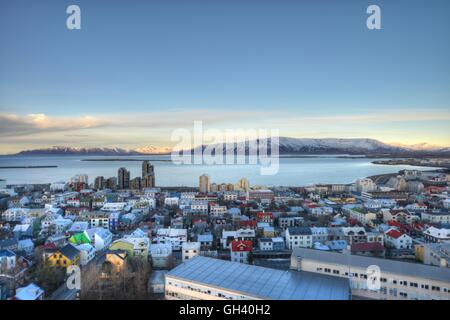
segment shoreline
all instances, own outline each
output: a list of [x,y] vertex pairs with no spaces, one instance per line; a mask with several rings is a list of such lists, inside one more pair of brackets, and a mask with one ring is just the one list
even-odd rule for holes
[[0,169],[33,169],[50,168],[58,168],[58,166],[56,165],[49,165],[35,166],[32,165],[28,166],[0,166]]
[[418,160],[414,159],[389,159],[387,160],[376,160],[371,162],[372,164],[383,165],[388,165],[392,166],[401,165],[406,165],[420,167],[429,167],[444,170],[450,170],[450,162],[441,164],[431,163],[424,163]]

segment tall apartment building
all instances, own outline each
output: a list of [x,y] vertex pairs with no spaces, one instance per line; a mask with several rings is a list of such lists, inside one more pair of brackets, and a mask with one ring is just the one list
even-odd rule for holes
[[142,179],[142,187],[145,188],[154,188],[155,186],[155,178],[154,174],[150,174],[152,175],[148,175],[143,178]]
[[155,186],[155,176],[154,167],[150,162],[146,160],[147,161],[143,161],[142,166],[142,187],[145,188],[154,188]]
[[141,190],[142,188],[142,181],[141,177],[134,177],[130,182],[130,188],[134,190]]
[[129,189],[130,187],[130,173],[127,169],[122,167],[123,168],[119,168],[118,173],[118,189]]
[[109,189],[114,191],[115,190],[117,189],[117,178],[115,177],[111,177],[106,180],[105,187]]
[[154,167],[149,161],[145,160],[142,164],[142,178],[143,178],[148,175],[154,173]]
[[210,179],[208,175],[204,174],[199,177],[199,192],[204,193],[208,193],[210,190]]
[[241,178],[237,184],[237,189],[239,189],[243,191],[249,191],[250,187],[249,181],[245,178]]
[[106,183],[105,178],[103,176],[99,176],[95,178],[94,187],[94,189],[99,190],[104,189],[106,185]]

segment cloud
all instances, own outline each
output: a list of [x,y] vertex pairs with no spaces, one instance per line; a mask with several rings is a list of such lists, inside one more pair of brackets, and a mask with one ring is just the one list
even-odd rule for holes
[[245,111],[239,112],[218,112],[211,110],[193,110],[191,111],[169,111],[163,112],[141,113],[112,114],[104,115],[76,116],[71,117],[57,116],[50,116],[43,114],[35,114],[21,115],[0,113],[0,134],[5,137],[14,137],[25,136],[33,134],[55,132],[67,132],[66,136],[85,136],[77,130],[107,128],[112,128],[116,130],[121,128],[138,129],[166,129],[171,130],[187,126],[191,127],[194,121],[199,120],[203,121],[206,125],[215,125],[227,123],[235,123],[240,119],[249,119],[254,113]]
[[17,136],[26,135],[43,132],[54,132],[63,131],[78,130],[102,127],[108,124],[106,121],[91,116],[71,117],[50,117],[43,114],[32,114],[21,116],[14,114],[0,114],[0,134],[3,136]]
[[172,110],[153,112],[134,113],[130,112],[66,116],[56,116],[39,113],[24,115],[0,112],[0,135],[3,139],[0,144],[0,150],[18,151],[25,146],[47,147],[52,145],[105,146],[137,147],[155,143],[170,144],[170,137],[173,130],[180,128],[192,130],[194,121],[201,120],[204,125],[204,130],[213,129],[279,129],[282,135],[297,137],[369,137],[383,140],[417,142],[425,141],[448,144],[449,131],[445,130],[430,132],[427,128],[434,125],[444,126],[450,119],[450,113],[442,110],[400,112],[394,109],[390,112],[381,109],[379,113],[367,114],[330,114],[326,115],[314,113],[314,109],[309,113],[282,110],[275,108],[268,110],[250,110],[243,108],[238,110],[210,108],[212,109]]

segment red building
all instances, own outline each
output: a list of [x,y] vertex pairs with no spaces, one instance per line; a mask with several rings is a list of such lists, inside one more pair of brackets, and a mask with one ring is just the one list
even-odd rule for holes
[[242,228],[246,229],[247,228],[251,229],[255,229],[257,225],[257,221],[255,220],[241,220],[243,221],[239,221],[239,227]]
[[264,222],[272,224],[274,220],[273,213],[269,212],[260,212],[258,213],[257,214],[257,221],[260,222]]
[[231,243],[231,261],[236,262],[244,263],[248,263],[249,261],[249,255],[252,250],[252,241],[246,240],[233,240]]

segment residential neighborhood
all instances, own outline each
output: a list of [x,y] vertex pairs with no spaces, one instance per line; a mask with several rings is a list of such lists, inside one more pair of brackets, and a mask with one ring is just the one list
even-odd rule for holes
[[[393,183],[392,178],[382,185],[368,178],[346,185],[317,185],[302,187],[253,187],[244,177],[236,184],[211,185],[206,174],[199,178],[199,188],[167,189],[154,186],[131,188],[126,179],[112,189],[97,182],[106,180],[99,177],[90,185],[86,175],[77,175],[68,182],[44,185],[7,186],[2,197],[0,232],[1,299],[104,299],[127,296],[142,299],[172,299],[176,296],[173,290],[169,292],[162,289],[173,271],[185,264],[194,264],[197,256],[275,270],[299,270],[299,265],[293,262],[300,254],[318,251],[321,257],[366,257],[379,260],[381,264],[404,263],[409,268],[427,266],[427,272],[450,275],[449,262],[450,229],[448,205],[448,183],[449,175],[438,171],[425,173],[413,180],[414,173],[404,169],[394,179],[424,184],[419,193],[408,191],[407,185]],[[70,296],[67,292],[66,282],[70,274],[66,271],[75,266],[81,269],[82,287]],[[450,276],[444,285],[422,297],[448,299],[450,292]],[[408,289],[395,295],[385,294],[382,299],[409,299]],[[356,288],[349,282],[349,291],[361,296],[368,296],[362,284]],[[142,175],[154,174],[150,163],[146,160],[142,164]],[[117,281],[126,276],[129,288],[117,290]],[[121,175],[127,175],[126,169],[120,167],[118,182]]]

